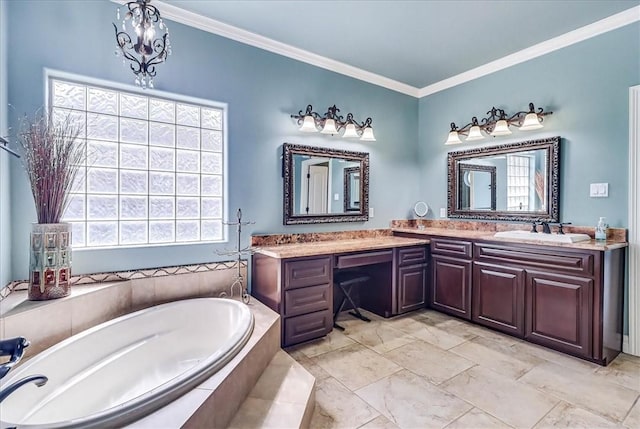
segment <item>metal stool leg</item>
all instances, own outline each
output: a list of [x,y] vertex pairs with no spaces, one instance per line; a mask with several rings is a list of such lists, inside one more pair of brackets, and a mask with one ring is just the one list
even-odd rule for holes
[[[340,289],[341,288],[346,299],[348,300],[354,310],[348,313],[350,314],[357,318],[366,322],[370,322],[371,320],[364,316],[359,310],[357,306],[353,300],[350,295],[351,289],[352,291],[352,286],[349,287],[349,293],[344,286],[340,285]],[[344,303],[344,298],[343,301]]]
[[337,309],[334,313],[333,322],[333,327],[339,330],[343,331],[346,329],[336,323],[338,317],[344,306],[346,301],[346,299],[344,296],[340,304]]

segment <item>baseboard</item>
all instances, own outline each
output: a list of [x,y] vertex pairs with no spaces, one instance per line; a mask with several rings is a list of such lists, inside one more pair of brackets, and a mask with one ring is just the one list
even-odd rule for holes
[[627,335],[623,335],[622,349],[623,353],[627,353],[628,354],[630,353],[629,348],[629,336]]

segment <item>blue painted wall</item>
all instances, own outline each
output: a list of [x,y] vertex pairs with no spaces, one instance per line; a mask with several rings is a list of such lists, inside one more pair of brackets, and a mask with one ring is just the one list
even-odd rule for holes
[[[11,254],[10,256],[11,242],[10,216],[9,203],[10,190],[9,161],[14,162],[16,158],[11,157],[4,151],[0,149],[0,288],[12,280],[11,275]],[[7,47],[6,43],[7,37],[7,2],[4,0],[0,0],[0,136],[8,136],[7,115]]]
[[[407,96],[182,25],[170,22],[173,53],[168,62],[159,67],[156,87],[160,90],[228,103],[229,211],[232,216],[240,206],[246,218],[257,222],[246,230],[245,241],[250,233],[305,232],[387,227],[390,219],[405,217],[413,204],[418,187],[417,139],[418,121],[418,99]],[[121,83],[133,82],[132,76],[112,54],[115,44],[111,22],[115,17],[115,4],[109,1],[23,1],[8,2],[8,36],[2,43],[9,47],[8,57],[9,103],[16,107],[9,114],[9,126],[15,126],[18,117],[25,113],[31,114],[44,104],[44,67]],[[369,152],[371,164],[371,204],[377,215],[368,222],[287,227],[282,225],[281,146],[285,142]],[[223,245],[168,246],[119,250],[74,250],[74,273],[84,273],[194,263],[223,259],[214,255],[214,249],[233,248],[233,244]],[[311,104],[319,111],[335,103],[346,112],[353,112],[357,118],[373,117],[377,142],[363,143],[299,132],[289,115]],[[35,211],[25,175],[19,163],[11,163],[12,277],[18,279],[27,278],[28,252],[27,245],[31,222],[35,222]],[[34,23],[25,31],[25,22]]]
[[[599,216],[606,216],[610,226],[627,227],[628,157],[628,88],[640,83],[640,23],[632,24],[512,67],[420,99],[419,106],[419,143],[421,162],[420,192],[438,214],[438,207],[446,207],[447,187],[447,152],[453,150],[556,136],[561,136],[561,220],[580,225],[595,225]],[[474,145],[444,146],[451,121],[461,126],[469,122],[472,116],[482,117],[493,106],[504,109],[510,113],[526,109],[529,102],[555,113],[544,120],[545,128],[531,132],[515,132],[510,136],[497,138]],[[589,183],[609,182],[609,198],[589,198]]]

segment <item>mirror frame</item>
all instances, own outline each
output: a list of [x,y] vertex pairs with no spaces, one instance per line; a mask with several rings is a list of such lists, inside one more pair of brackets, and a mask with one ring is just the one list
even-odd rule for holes
[[[560,144],[560,136],[549,138],[519,142],[490,147],[482,147],[448,153],[448,217],[453,218],[483,220],[530,221],[559,222],[560,174],[559,170]],[[547,150],[546,164],[547,176],[547,187],[546,192],[547,198],[546,211],[528,212],[495,211],[479,210],[461,210],[457,208],[459,184],[459,165],[461,161],[484,157],[488,155],[495,155],[515,153],[522,151],[539,150]]]
[[[283,192],[283,221],[284,225],[348,222],[363,222],[369,220],[369,154],[365,152],[359,152],[336,149],[300,145],[288,143],[283,143],[283,160],[282,171],[284,187]],[[346,160],[360,163],[360,210],[356,212],[333,214],[309,215],[294,215],[293,191],[294,187],[293,166],[293,155],[303,155],[346,159]]]

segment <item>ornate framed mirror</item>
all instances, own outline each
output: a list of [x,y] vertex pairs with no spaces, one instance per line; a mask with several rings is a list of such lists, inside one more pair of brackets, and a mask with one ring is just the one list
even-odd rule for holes
[[283,147],[284,207],[284,225],[299,224],[345,222],[360,222],[368,220],[369,202],[369,153],[298,145],[285,143]]
[[535,140],[490,147],[484,147],[448,153],[448,217],[453,218],[496,220],[529,221],[533,220],[555,222],[559,221],[559,166],[560,136],[546,139]]

